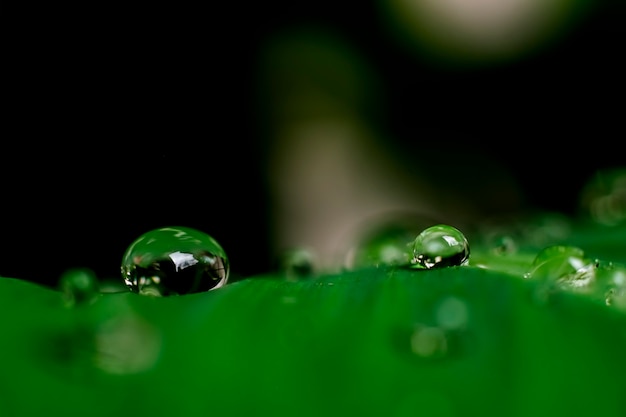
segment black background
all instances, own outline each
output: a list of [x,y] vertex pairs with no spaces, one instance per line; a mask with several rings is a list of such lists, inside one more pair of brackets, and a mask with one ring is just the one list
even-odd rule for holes
[[[27,5],[20,11],[5,10],[4,75],[5,104],[1,154],[0,275],[53,284],[64,269],[76,266],[91,267],[99,277],[118,276],[121,257],[128,244],[143,232],[159,226],[180,225],[199,228],[213,235],[229,253],[235,275],[244,276],[266,271],[272,267],[267,241],[270,233],[263,156],[267,144],[259,129],[255,77],[259,44],[279,28],[301,24],[321,24],[341,33],[369,57],[386,83],[387,111],[381,119],[398,140],[391,145],[421,157],[451,152],[469,161],[475,153],[503,161],[523,190],[528,206],[574,214],[581,185],[596,169],[623,165],[624,118],[623,9],[617,2],[603,1],[571,34],[547,50],[515,63],[496,68],[459,72],[434,68],[392,42],[384,31],[373,5],[321,1],[303,4],[221,2],[201,7],[197,3],[125,2],[55,2]],[[411,141],[413,129],[444,131],[443,140],[416,144]],[[468,188],[463,177],[450,176],[442,186],[451,190]]]

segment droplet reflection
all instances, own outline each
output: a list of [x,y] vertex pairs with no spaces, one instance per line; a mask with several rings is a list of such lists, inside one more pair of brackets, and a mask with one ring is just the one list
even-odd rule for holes
[[462,232],[454,227],[442,224],[430,227],[422,231],[415,239],[413,243],[413,257],[410,262],[417,267],[430,269],[444,267],[466,265],[468,262],[470,254],[470,249],[468,241]]
[[194,229],[183,227],[169,227],[152,230],[142,235],[131,244],[124,254],[121,269],[122,276],[127,287],[133,292],[145,295],[163,296],[178,295],[203,292],[219,288],[226,284],[228,279],[230,266],[228,258],[223,248],[214,238],[205,233]]

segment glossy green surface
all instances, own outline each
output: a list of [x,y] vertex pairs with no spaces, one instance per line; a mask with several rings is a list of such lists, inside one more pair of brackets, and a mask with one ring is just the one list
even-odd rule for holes
[[[298,281],[285,280],[279,273],[245,279],[208,292],[168,297],[151,297],[128,292],[99,294],[94,301],[68,307],[64,293],[13,278],[0,278],[0,302],[4,319],[0,321],[0,416],[212,416],[350,416],[553,416],[598,415],[616,417],[626,415],[625,377],[626,373],[626,305],[605,303],[603,287],[582,291],[546,286],[544,281],[524,278],[538,251],[521,241],[517,251],[504,255],[474,244],[469,265],[428,270],[375,266]],[[600,259],[601,277],[619,278],[625,261],[625,227],[602,228],[582,225],[566,237],[569,243]]]

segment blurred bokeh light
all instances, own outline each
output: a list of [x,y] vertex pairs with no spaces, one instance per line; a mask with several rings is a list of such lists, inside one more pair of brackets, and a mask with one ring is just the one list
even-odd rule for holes
[[568,33],[587,13],[593,2],[586,0],[380,0],[381,8],[386,16],[388,29],[394,32],[399,42],[407,44],[415,48],[416,53],[421,54],[439,65],[453,65],[464,67],[492,65],[521,58],[537,50],[544,49]]
[[578,212],[580,189],[598,169],[623,166],[625,160],[615,145],[625,133],[621,107],[626,69],[621,56],[626,16],[622,0],[545,0],[397,0],[366,2],[319,1],[312,5],[277,0],[265,2],[201,4],[130,1],[101,4],[66,2],[27,7],[13,14],[6,41],[4,138],[1,169],[3,198],[0,274],[54,283],[67,268],[85,267],[106,280],[117,276],[123,251],[136,236],[158,227],[181,225],[205,231],[222,243],[229,256],[235,277],[267,272],[279,250],[302,246],[323,252],[316,259],[327,259],[362,222],[396,211],[412,211],[459,226],[498,215],[530,210],[558,211],[568,215]]

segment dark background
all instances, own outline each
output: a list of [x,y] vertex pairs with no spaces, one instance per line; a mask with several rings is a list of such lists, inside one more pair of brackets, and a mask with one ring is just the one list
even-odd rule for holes
[[[503,162],[521,187],[528,207],[575,214],[579,188],[597,169],[624,165],[624,77],[623,50],[625,14],[618,2],[602,1],[573,32],[547,50],[514,63],[480,70],[451,71],[431,66],[385,38],[375,6],[319,2],[304,4],[218,2],[205,7],[188,2],[109,2],[29,4],[19,11],[3,11],[4,27],[4,118],[1,151],[0,275],[51,284],[69,267],[91,267],[100,278],[117,276],[123,251],[139,234],[159,226],[180,225],[199,228],[213,235],[227,249],[235,277],[264,272],[271,268],[267,196],[263,160],[267,142],[260,130],[255,80],[259,44],[284,25],[321,24],[339,32],[366,53],[386,83],[387,111],[381,118],[397,141],[390,145],[436,167],[438,157],[446,154],[471,164],[472,155],[486,155]],[[410,140],[413,129],[445,131],[438,141],[416,145]],[[466,178],[456,173],[439,179],[444,193],[467,188]]]

